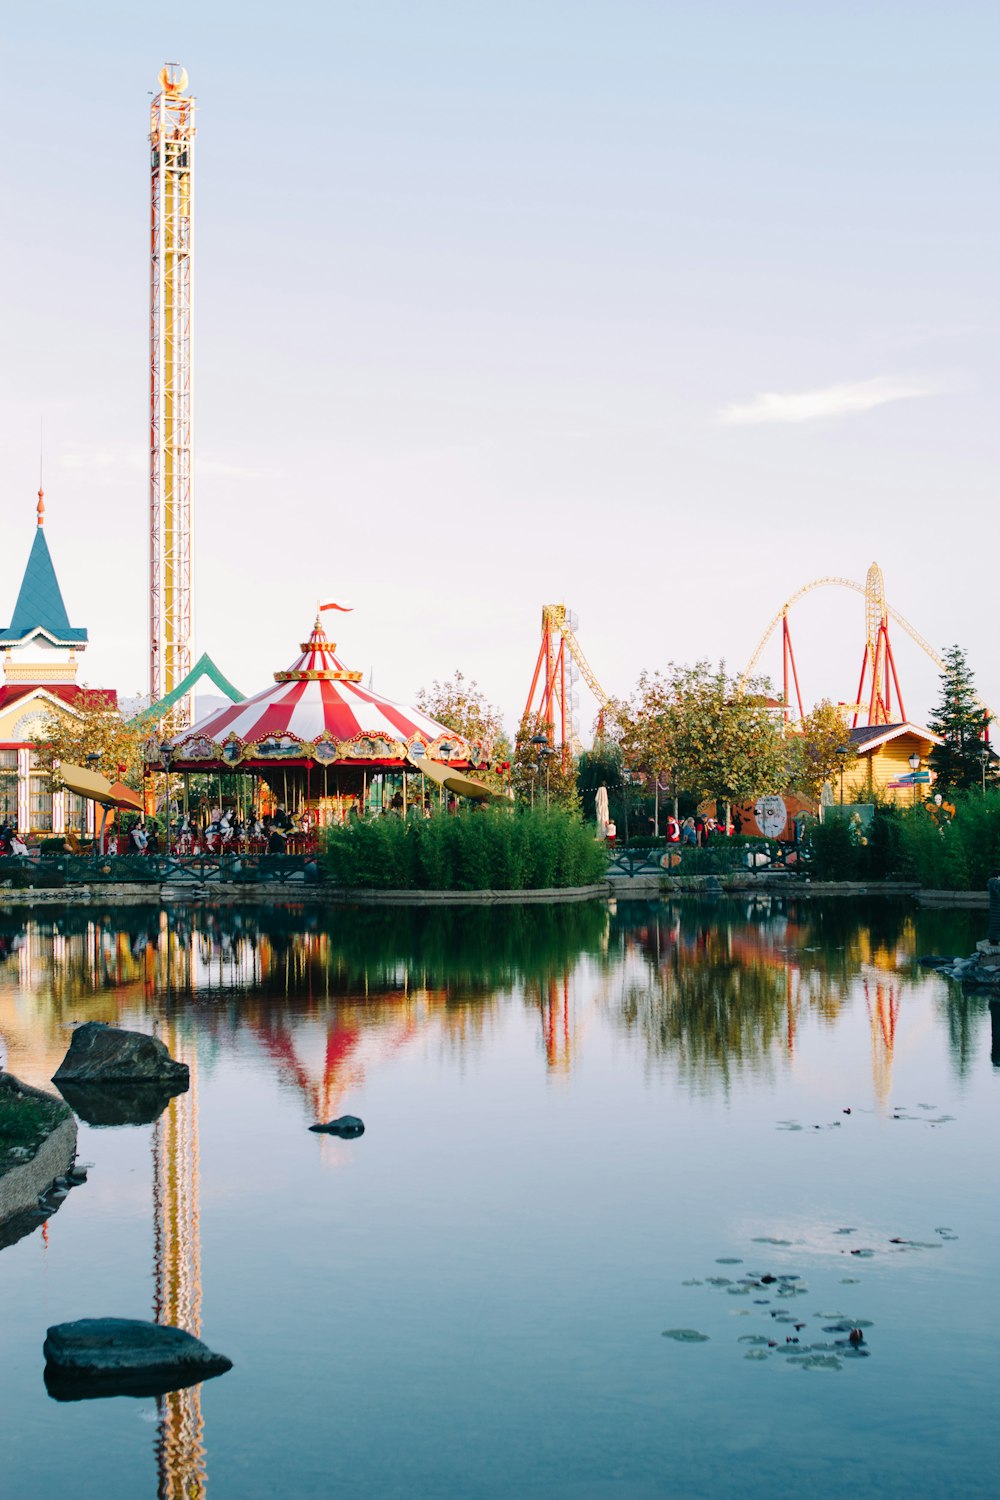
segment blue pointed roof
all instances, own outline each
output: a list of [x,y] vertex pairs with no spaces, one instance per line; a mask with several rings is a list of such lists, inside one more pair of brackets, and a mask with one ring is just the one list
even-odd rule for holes
[[0,628],[0,645],[13,645],[27,640],[41,630],[56,644],[69,645],[86,644],[88,637],[87,629],[71,627],[43,529],[44,509],[40,492],[38,524],[10,625],[6,629]]

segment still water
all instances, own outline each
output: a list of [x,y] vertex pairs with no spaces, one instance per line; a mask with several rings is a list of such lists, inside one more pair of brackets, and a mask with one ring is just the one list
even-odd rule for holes
[[[967,953],[982,934],[984,913],[919,913],[905,906],[772,900],[473,911],[134,910],[0,918],[0,1062],[26,1081],[45,1086],[64,1052],[72,1023],[95,1018],[155,1031],[192,1067],[192,1087],[150,1125],[80,1126],[79,1154],[91,1173],[45,1227],[0,1253],[0,1493],[13,1496],[104,1497],[509,1497],[604,1500],[660,1496],[996,1496],[999,1019],[996,1010],[915,963],[919,953]],[[41,1347],[48,1324],[91,1315],[153,1316],[193,1328],[235,1363],[226,1376],[165,1398],[54,1402],[43,1387]],[[346,1112],[362,1116],[367,1132],[355,1141],[309,1134],[307,1125]],[[865,1358],[844,1341],[861,1324]],[[686,1328],[699,1342],[661,1336]]]

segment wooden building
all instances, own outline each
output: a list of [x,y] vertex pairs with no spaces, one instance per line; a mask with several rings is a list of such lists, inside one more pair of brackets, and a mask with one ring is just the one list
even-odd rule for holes
[[[920,771],[929,770],[929,756],[934,747],[942,743],[941,738],[928,729],[910,722],[861,727],[850,730],[849,739],[858,756],[858,761],[846,775],[854,801],[864,801],[865,789],[898,801],[909,802],[914,796],[914,784],[901,779],[912,775],[910,759],[916,753],[920,758]],[[924,795],[931,788],[924,783]]]

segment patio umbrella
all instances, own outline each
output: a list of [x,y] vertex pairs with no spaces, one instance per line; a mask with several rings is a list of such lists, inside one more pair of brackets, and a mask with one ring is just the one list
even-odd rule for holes
[[599,838],[607,837],[607,828],[610,821],[609,812],[609,804],[607,787],[602,784],[597,790],[595,798],[595,812]]

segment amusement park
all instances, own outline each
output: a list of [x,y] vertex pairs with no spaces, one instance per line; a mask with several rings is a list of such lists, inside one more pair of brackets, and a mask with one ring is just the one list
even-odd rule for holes
[[[542,605],[540,641],[521,715],[491,704],[472,679],[470,691],[446,691],[469,680],[422,690],[418,707],[392,701],[343,660],[327,632],[332,619],[350,638],[353,658],[365,652],[364,619],[337,597],[301,613],[299,653],[288,663],[281,641],[262,640],[268,684],[245,697],[223,673],[226,640],[196,658],[195,405],[194,390],[195,104],[183,66],[167,64],[151,103],[149,197],[148,693],[136,707],[120,707],[116,688],[92,688],[77,681],[89,630],[70,624],[48,540],[44,492],[39,486],[33,540],[9,625],[2,633],[4,679],[0,691],[0,850],[16,858],[50,855],[81,857],[264,855],[316,861],[328,831],[387,816],[409,820],[475,809],[556,806],[583,812],[607,850],[643,837],[686,845],[736,834],[801,844],[805,828],[831,807],[854,807],[867,825],[873,805],[933,802],[969,784],[970,776],[937,785],[948,759],[941,722],[922,724],[907,716],[897,636],[948,675],[946,660],[890,601],[881,566],[872,562],[864,578],[818,577],[788,594],[736,675],[653,660],[634,691],[603,668],[599,678],[581,644],[577,616],[565,602]],[[797,605],[819,589],[855,595],[856,677],[809,701],[792,636]],[[994,773],[989,706],[976,698],[959,729],[966,759],[978,756],[983,794]],[[199,712],[198,686],[217,690],[208,712]]]

